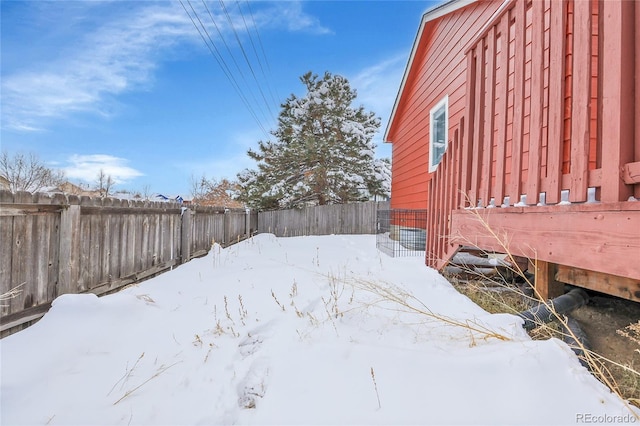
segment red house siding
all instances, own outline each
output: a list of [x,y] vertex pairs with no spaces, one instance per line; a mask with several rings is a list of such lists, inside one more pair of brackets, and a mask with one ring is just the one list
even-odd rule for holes
[[[640,266],[628,260],[640,254],[640,203],[628,197],[640,195],[640,95],[640,31],[640,3],[621,0],[510,0],[502,2],[450,3],[448,11],[424,22],[386,133],[386,140],[393,143],[392,208],[427,208],[427,264],[441,269],[461,245],[474,245],[482,249],[511,253],[553,266],[565,282],[640,301]],[[428,173],[429,110],[445,95],[449,96],[449,145],[436,172]],[[575,276],[586,277],[585,282],[576,282]]]
[[487,1],[473,4],[426,24],[414,53],[413,64],[406,78],[405,86],[397,105],[396,112],[398,120],[390,124],[386,139],[392,142],[392,191],[391,208],[422,209],[426,208],[429,196],[428,185],[432,175],[429,171],[429,112],[445,95],[449,95],[449,130],[450,136],[457,129],[465,108],[466,59],[463,52],[472,39],[502,3],[498,1]]

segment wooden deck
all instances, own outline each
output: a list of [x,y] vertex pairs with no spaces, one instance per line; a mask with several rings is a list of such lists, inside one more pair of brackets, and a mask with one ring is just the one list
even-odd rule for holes
[[[640,99],[634,81],[640,81],[640,34],[633,27],[640,27],[640,4],[623,0],[562,2],[548,1],[512,1],[486,25],[466,51],[467,67],[465,116],[449,130],[452,137],[447,151],[430,183],[427,264],[439,268],[445,266],[460,245],[474,245],[482,249],[515,254],[549,264],[550,278],[640,302],[640,200],[640,155]],[[552,283],[540,281],[543,297],[553,293]]]

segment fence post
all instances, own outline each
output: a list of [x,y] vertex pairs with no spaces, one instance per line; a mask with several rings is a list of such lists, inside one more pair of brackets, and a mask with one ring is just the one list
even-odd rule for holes
[[69,206],[61,211],[59,240],[58,273],[58,282],[56,296],[68,293],[77,293],[78,289],[73,287],[78,280],[78,267],[80,259],[77,257],[78,239],[80,227],[80,205],[76,204]]
[[250,209],[245,209],[245,234],[247,239],[251,237],[250,224]]
[[192,213],[191,209],[183,208],[181,218],[181,263],[183,264],[189,261],[191,256],[191,246],[192,234],[191,236],[192,229],[191,225]]
[[226,247],[228,243],[229,233],[229,219],[228,221],[229,209],[227,208],[224,209],[223,218],[223,242],[222,247]]

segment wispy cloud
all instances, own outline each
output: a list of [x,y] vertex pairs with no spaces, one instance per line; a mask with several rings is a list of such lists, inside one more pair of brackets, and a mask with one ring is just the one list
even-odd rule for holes
[[47,119],[63,117],[75,112],[89,112],[109,116],[109,97],[149,84],[161,49],[171,46],[182,40],[193,37],[191,24],[184,15],[177,12],[173,3],[163,5],[151,5],[140,8],[125,18],[118,16],[90,33],[78,34],[78,41],[69,41],[70,47],[61,50],[61,56],[49,63],[32,63],[27,70],[4,76],[2,85],[3,93],[3,124],[10,128],[21,130],[40,130]]
[[350,80],[352,88],[356,89],[358,94],[357,101],[361,103],[373,111],[382,118],[383,122],[388,118],[397,94],[400,84],[403,72],[405,68],[407,57],[406,53],[402,53],[370,66],[360,71]]
[[334,34],[330,28],[323,26],[317,18],[304,12],[302,5],[304,3],[297,1],[281,1],[275,3],[275,8],[259,14],[256,18],[259,24],[264,20],[264,24],[274,27],[283,27],[293,32],[298,32],[298,31],[321,35],[326,34]]
[[109,176],[118,184],[126,183],[135,178],[145,174],[127,165],[128,161],[126,159],[104,154],[93,154],[91,155],[73,155],[69,158],[66,166],[61,168],[67,177],[73,179],[78,179],[85,182],[92,182],[96,181],[99,171],[101,170],[108,176]]
[[[166,54],[178,45],[187,42],[204,48],[199,35],[179,2],[150,2],[128,3],[125,11],[120,2],[114,2],[113,7],[120,7],[119,12],[110,14],[101,20],[91,15],[90,28],[76,34],[74,40],[67,40],[68,45],[60,47],[58,56],[51,60],[24,64],[20,70],[2,76],[2,127],[25,132],[41,131],[45,129],[50,120],[67,117],[74,113],[85,112],[110,117],[113,113],[114,99],[121,94],[150,87],[153,83],[154,72],[160,62],[166,59]],[[307,31],[320,34],[328,31],[318,20],[303,12],[300,2],[276,2],[266,4],[255,11],[255,25],[282,28],[292,31]],[[75,15],[49,24],[56,25],[71,21],[78,22],[97,10],[70,8],[68,12]],[[231,27],[214,2],[209,7],[222,32],[229,31]],[[207,12],[200,2],[193,2],[205,25],[212,25]],[[238,26],[241,18],[237,11],[229,10],[233,26]],[[59,3],[51,2],[37,8],[50,7],[53,11]],[[216,32],[210,27],[210,35],[215,36]],[[69,31],[64,31],[66,36],[70,36]]]
[[383,145],[382,137],[391,113],[399,88],[404,70],[406,65],[407,57],[406,52],[389,58],[363,69],[350,79],[351,87],[356,89],[358,94],[356,102],[365,106],[368,110],[375,112],[377,116],[381,118],[381,126],[380,130],[374,138],[374,141],[378,147],[379,156],[390,156],[390,149],[385,145]]
[[221,179],[225,178],[233,180],[240,171],[246,168],[255,168],[255,161],[251,160],[245,153],[238,153],[235,155],[222,158],[216,158],[204,159],[197,163],[191,163],[187,166],[192,170],[192,175],[196,177],[204,176],[208,178]]

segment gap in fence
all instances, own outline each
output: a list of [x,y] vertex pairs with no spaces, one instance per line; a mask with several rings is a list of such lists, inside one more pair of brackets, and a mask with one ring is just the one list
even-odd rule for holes
[[427,210],[387,209],[389,210],[378,210],[376,225],[376,246],[378,250],[392,257],[420,256],[424,257],[425,253],[427,225]]

